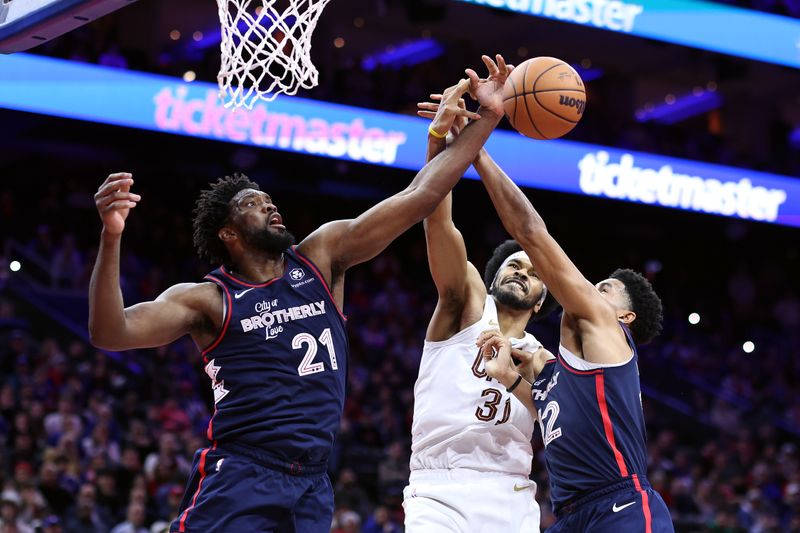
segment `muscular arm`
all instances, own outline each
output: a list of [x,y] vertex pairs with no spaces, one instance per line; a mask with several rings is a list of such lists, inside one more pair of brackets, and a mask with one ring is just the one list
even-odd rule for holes
[[423,167],[406,189],[379,203],[355,219],[335,221],[324,225],[304,240],[300,246],[301,252],[309,256],[323,269],[327,266],[331,272],[342,272],[348,268],[373,258],[388,246],[393,240],[412,226],[432,213],[468,168],[478,151],[499,121],[500,116],[484,109],[481,114],[483,118],[469,125],[450,147]]
[[[479,79],[474,70],[466,69],[468,79],[463,80],[443,94],[441,112],[445,112],[460,99],[467,90],[480,104],[480,119],[469,124],[449,148],[426,164],[406,189],[373,207],[355,219],[337,221],[324,225],[300,244],[300,251],[312,258],[336,286],[338,277],[349,267],[371,259],[387,247],[389,243],[414,224],[431,215],[469,166],[503,115],[502,93],[505,82],[513,67],[507,66],[502,57],[496,55],[497,64],[487,56],[481,57],[489,72],[489,78]],[[334,294],[341,290],[334,286]]]
[[119,351],[128,349],[161,346],[193,331],[202,321],[202,314],[198,312],[198,301],[216,295],[216,290],[212,284],[183,284],[174,286],[162,293],[155,301],[140,303],[125,309],[119,282],[120,235],[107,235],[103,234],[97,259],[91,278],[89,290],[89,331],[92,344],[100,348]]
[[[216,288],[211,283],[177,285],[166,291],[154,301],[140,304],[125,309],[121,290],[119,269],[121,240],[127,216],[141,197],[129,191],[134,179],[129,173],[111,174],[98,190],[95,200],[103,225],[98,253],[90,281],[89,294],[89,333],[92,344],[100,348],[114,350],[159,346],[172,341],[186,333],[199,330],[208,314],[208,308],[221,307]],[[205,341],[200,335],[196,340]]]
[[616,317],[611,307],[600,295],[594,287],[581,273],[548,231],[544,221],[525,195],[484,150],[474,165],[484,184],[505,228],[520,244],[529,256],[542,280],[562,306],[565,312],[577,318],[603,322],[611,320],[615,323]]

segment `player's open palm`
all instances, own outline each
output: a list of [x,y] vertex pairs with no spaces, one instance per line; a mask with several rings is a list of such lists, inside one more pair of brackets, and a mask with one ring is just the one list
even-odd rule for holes
[[135,207],[140,199],[140,195],[130,192],[130,188],[133,182],[132,175],[128,173],[116,173],[108,176],[94,196],[97,209],[103,223],[105,231],[111,234],[121,234],[125,226],[125,221],[131,209]]
[[511,345],[508,339],[498,330],[487,330],[480,335],[476,344],[480,347],[484,360],[484,368],[489,376],[501,381],[512,373],[516,374],[515,366],[511,357]]
[[500,54],[496,54],[496,62],[486,55],[481,57],[488,70],[489,77],[481,79],[473,69],[466,69],[465,71],[470,81],[469,93],[484,108],[490,110],[498,116],[503,116],[504,112],[503,99],[503,90],[505,83],[514,67],[506,64],[504,59]]

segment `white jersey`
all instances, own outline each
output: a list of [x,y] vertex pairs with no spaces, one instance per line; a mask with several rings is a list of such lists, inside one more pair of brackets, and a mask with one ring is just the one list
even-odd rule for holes
[[[534,427],[534,420],[524,405],[498,381],[487,376],[476,341],[482,331],[499,328],[496,305],[493,297],[487,295],[481,319],[444,342],[425,342],[415,389],[415,401],[412,428],[412,451],[410,466],[412,472],[429,469],[464,469],[529,476],[532,460],[531,440]],[[535,352],[541,345],[532,334],[526,333],[522,339],[511,339],[513,347]]]

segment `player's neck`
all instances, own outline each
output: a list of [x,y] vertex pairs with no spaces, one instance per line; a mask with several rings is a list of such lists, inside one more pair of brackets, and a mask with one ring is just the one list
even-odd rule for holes
[[525,334],[525,328],[530,320],[531,314],[531,310],[516,310],[503,305],[495,300],[497,306],[498,320],[500,327],[500,331],[506,336],[514,338],[522,338]]
[[285,261],[283,253],[275,255],[264,252],[260,252],[248,251],[236,260],[232,268],[234,274],[244,281],[255,283],[262,283],[283,275],[285,265]]

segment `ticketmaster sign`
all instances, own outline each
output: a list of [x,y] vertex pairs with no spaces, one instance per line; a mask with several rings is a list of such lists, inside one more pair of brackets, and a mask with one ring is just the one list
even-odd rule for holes
[[460,0],[465,2],[615,31],[762,61],[800,68],[800,20],[700,0]]
[[[424,163],[428,122],[422,119],[286,96],[235,112],[225,108],[217,98],[217,86],[207,83],[184,83],[172,78],[21,54],[0,57],[0,107],[265,148],[413,170],[419,169]],[[569,141],[535,141],[507,131],[495,131],[486,147],[518,185],[757,221],[800,227],[800,179]],[[478,177],[471,168],[466,177]]]

